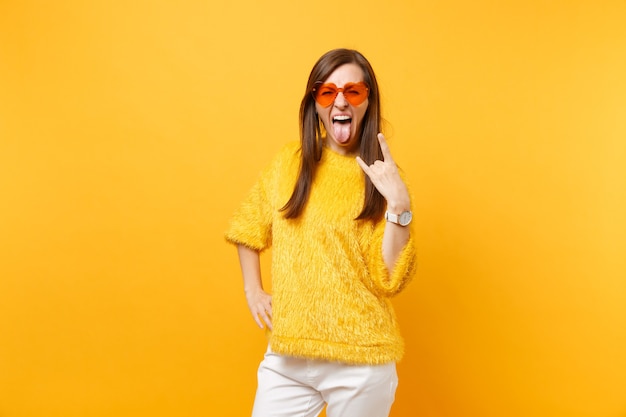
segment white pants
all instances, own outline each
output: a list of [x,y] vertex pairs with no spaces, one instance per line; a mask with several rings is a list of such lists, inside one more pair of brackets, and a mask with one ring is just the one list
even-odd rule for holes
[[269,348],[258,370],[258,385],[252,417],[311,417],[318,416],[325,404],[328,404],[326,412],[328,417],[388,417],[398,383],[395,363],[380,365],[349,365],[340,363],[296,358],[274,354]]

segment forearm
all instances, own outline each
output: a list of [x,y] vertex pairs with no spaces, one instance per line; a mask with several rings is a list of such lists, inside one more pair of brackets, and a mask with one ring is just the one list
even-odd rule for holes
[[262,328],[266,325],[272,330],[271,318],[272,314],[271,296],[263,290],[260,262],[260,256],[259,252],[242,245],[237,246],[243,279],[245,296],[251,313],[258,326]]
[[[392,273],[399,255],[409,239],[410,234],[410,230],[408,226],[403,226],[387,221],[385,227],[382,245],[382,253],[385,264],[391,276]],[[406,200],[388,205],[388,211],[395,214],[398,214],[406,210],[410,210],[410,204],[408,198]]]
[[243,277],[244,291],[247,293],[263,288],[261,275],[260,258],[259,252],[242,245],[238,245],[237,247],[240,265]]

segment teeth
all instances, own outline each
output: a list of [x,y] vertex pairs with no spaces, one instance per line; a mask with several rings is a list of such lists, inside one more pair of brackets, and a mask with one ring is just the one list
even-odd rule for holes
[[351,118],[350,116],[344,115],[338,115],[333,118],[333,120],[338,121],[343,121],[350,120]]

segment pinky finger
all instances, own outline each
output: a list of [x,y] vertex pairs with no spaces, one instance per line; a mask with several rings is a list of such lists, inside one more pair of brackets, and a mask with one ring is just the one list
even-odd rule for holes
[[358,156],[357,155],[356,160],[358,164],[365,173],[369,176],[370,172],[370,167]]
[[263,319],[269,330],[271,330],[273,329],[272,325],[271,316],[271,313],[269,317],[267,312],[264,312],[262,316]]
[[260,329],[263,329],[264,327],[263,322],[258,314],[256,315],[253,316],[253,317],[257,325]]

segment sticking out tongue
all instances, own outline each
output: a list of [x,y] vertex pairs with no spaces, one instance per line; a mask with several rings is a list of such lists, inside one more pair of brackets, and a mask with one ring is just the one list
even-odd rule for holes
[[345,142],[349,139],[350,135],[350,131],[351,123],[343,123],[335,122],[333,125],[333,131],[335,139],[339,142]]

